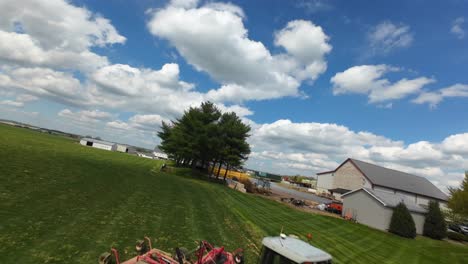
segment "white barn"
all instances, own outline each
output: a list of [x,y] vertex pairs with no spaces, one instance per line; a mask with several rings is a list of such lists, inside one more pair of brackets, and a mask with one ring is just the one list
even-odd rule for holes
[[128,147],[127,145],[117,144],[116,149],[116,151],[126,153],[128,152]]
[[116,147],[116,151],[119,152],[127,153],[132,154],[136,154],[136,151],[134,147],[128,145],[122,144],[117,144]]
[[153,156],[154,154],[155,158],[160,159],[166,160],[168,159],[168,155],[161,150],[157,147],[156,146],[153,152]]
[[388,230],[393,212],[393,208],[397,206],[401,202],[403,202],[410,212],[415,224],[417,234],[422,234],[425,220],[425,214],[427,213],[427,209],[404,196],[374,190],[366,188],[361,188],[342,195],[343,199],[343,216],[354,219],[359,223],[378,229],[385,231]]
[[[367,188],[376,191],[396,194],[405,197],[417,204],[427,205],[430,200],[438,201],[441,205],[445,205],[448,199],[447,195],[441,191],[428,180],[426,178],[391,169],[354,159],[348,158],[334,170],[325,172],[317,173],[317,188],[318,192],[328,192],[332,194],[337,198],[341,198],[341,194],[358,189]],[[331,193],[336,190],[340,190],[341,193]]]
[[426,178],[387,168],[350,158],[346,160],[334,170],[320,173],[317,174],[317,188],[319,192],[327,192],[335,196],[335,198],[343,200],[343,208],[342,213],[345,218],[354,218],[357,222],[382,230],[387,230],[389,226],[390,220],[393,212],[393,208],[401,202],[405,204],[412,216],[416,226],[416,230],[418,234],[422,233],[425,215],[429,201],[437,201],[443,209],[446,205],[448,196],[431,183]]
[[138,152],[136,153],[138,157],[148,158],[149,159],[154,159],[154,156],[153,155],[149,153]]
[[80,144],[86,146],[88,146],[96,148],[110,151],[114,151],[117,149],[117,145],[116,143],[99,140],[90,138],[83,138],[80,140]]

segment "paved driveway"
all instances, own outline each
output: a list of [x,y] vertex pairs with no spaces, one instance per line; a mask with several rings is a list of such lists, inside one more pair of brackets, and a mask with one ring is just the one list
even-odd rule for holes
[[297,199],[310,200],[319,203],[329,203],[332,201],[331,200],[324,198],[318,196],[310,193],[306,193],[304,192],[298,191],[284,187],[276,183],[272,182],[271,183],[271,189],[273,193],[283,196],[288,196]]

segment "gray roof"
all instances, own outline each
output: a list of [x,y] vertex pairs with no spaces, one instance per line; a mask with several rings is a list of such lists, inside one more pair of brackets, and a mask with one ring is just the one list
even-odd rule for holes
[[91,138],[83,138],[80,140],[84,140],[89,142],[93,142],[105,145],[113,146],[117,144],[116,143],[100,140],[95,139]]
[[372,197],[381,203],[385,207],[393,208],[397,206],[401,202],[403,202],[409,211],[419,213],[426,213],[427,209],[417,204],[412,200],[405,196],[387,192],[373,190],[368,188],[362,188],[347,193],[341,196],[344,198],[352,194],[360,191],[364,191],[368,193]]
[[265,237],[262,242],[264,246],[293,261],[296,263],[313,262],[317,262],[324,261],[333,259],[331,255],[319,249],[314,247],[307,243],[299,239],[290,236],[284,237],[276,236],[278,237]]
[[440,190],[428,180],[426,178],[391,169],[385,168],[380,166],[354,159],[350,159],[366,177],[370,180],[372,184],[387,187],[421,195],[445,201],[449,200],[448,199],[447,195]]

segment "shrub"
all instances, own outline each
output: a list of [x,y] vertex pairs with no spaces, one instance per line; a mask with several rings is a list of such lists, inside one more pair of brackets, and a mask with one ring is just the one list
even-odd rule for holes
[[389,228],[389,232],[393,233],[400,236],[408,238],[415,238],[416,234],[416,229],[414,221],[410,213],[404,203],[401,202],[394,208]]
[[423,235],[431,238],[440,240],[446,237],[446,233],[447,227],[444,217],[439,207],[438,202],[434,201],[430,201],[429,206],[429,210],[425,217],[425,221],[423,231]]
[[468,236],[466,235],[460,234],[462,233],[451,232],[447,232],[447,236],[449,239],[457,241],[468,242]]

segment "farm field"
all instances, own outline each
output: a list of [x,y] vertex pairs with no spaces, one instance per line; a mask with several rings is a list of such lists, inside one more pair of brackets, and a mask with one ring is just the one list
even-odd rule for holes
[[267,199],[234,191],[223,186],[198,179],[192,176],[190,170],[180,170],[173,174],[158,172],[161,162],[82,146],[70,139],[42,134],[29,130],[0,125],[0,263],[96,263],[98,256],[112,245],[118,248],[125,257],[133,256],[135,240],[147,235],[153,238],[153,245],[172,252],[175,246],[195,247],[195,240],[204,239],[232,250],[242,246],[246,251],[246,263],[256,263],[263,235],[277,235],[283,226],[287,234],[292,233],[304,238],[307,233],[313,234],[312,244],[329,252],[334,258],[334,263],[464,263],[468,258],[468,247],[420,237],[410,240],[330,217],[305,213]]

